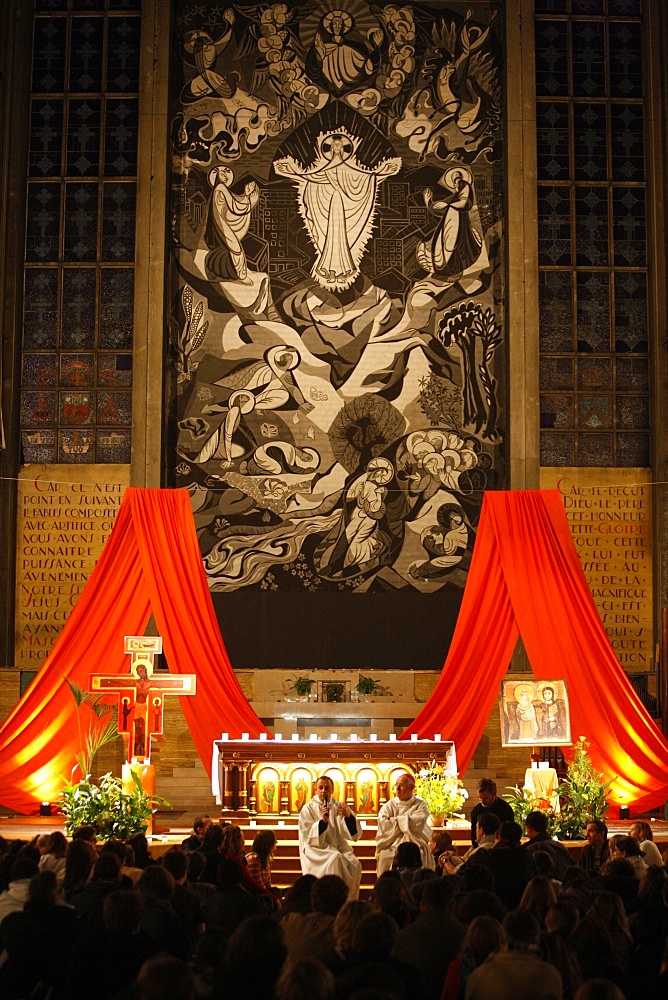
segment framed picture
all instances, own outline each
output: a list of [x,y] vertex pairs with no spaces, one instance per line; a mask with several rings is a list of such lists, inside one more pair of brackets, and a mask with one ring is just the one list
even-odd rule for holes
[[502,746],[535,746],[568,745],[572,744],[568,698],[565,680],[539,680],[524,678],[506,679],[502,682],[500,705]]

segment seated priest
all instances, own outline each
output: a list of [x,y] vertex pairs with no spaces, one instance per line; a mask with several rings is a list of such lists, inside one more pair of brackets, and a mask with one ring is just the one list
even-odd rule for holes
[[350,899],[358,897],[361,878],[361,865],[351,848],[349,842],[358,839],[360,834],[355,816],[347,805],[333,799],[333,782],[328,776],[321,776],[316,783],[316,793],[312,800],[302,807],[299,818],[300,861],[303,874],[312,874],[319,878],[325,875],[338,875],[347,884]]
[[376,842],[377,874],[379,876],[391,867],[395,852],[400,843],[409,842],[416,844],[420,852],[422,867],[434,870],[435,865],[434,858],[430,849],[431,828],[428,824],[429,810],[424,800],[415,793],[415,778],[410,774],[405,772],[400,774],[395,785],[395,796],[384,804],[379,811]]

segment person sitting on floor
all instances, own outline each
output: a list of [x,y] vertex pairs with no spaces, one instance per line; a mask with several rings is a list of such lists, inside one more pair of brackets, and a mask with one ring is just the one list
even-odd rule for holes
[[291,959],[317,957],[334,949],[333,926],[337,915],[347,901],[349,891],[344,881],[336,875],[328,875],[317,879],[311,889],[311,912],[306,914],[291,913],[280,923],[284,931],[286,948]]
[[251,852],[246,856],[247,872],[249,877],[274,897],[274,909],[280,909],[280,891],[272,886],[271,862],[276,845],[276,836],[273,830],[260,830],[254,837]]
[[568,869],[574,865],[567,848],[561,843],[553,839],[547,831],[548,823],[548,818],[546,813],[537,810],[529,813],[525,820],[525,829],[528,840],[523,846],[523,850],[530,855],[537,851],[546,851],[552,859],[554,866],[556,879],[561,880]]
[[516,910],[507,914],[503,922],[504,946],[470,974],[466,988],[467,1000],[515,1000],[519,997],[539,997],[543,1000],[563,1000],[562,978],[557,969],[540,957],[540,928],[534,917],[528,912]]

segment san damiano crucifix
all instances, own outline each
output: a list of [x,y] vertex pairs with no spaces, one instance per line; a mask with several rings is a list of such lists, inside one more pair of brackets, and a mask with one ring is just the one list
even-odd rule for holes
[[194,695],[196,687],[196,674],[175,675],[169,674],[154,675],[154,656],[162,652],[162,637],[138,636],[125,636],[124,641],[124,651],[132,656],[130,675],[119,675],[91,674],[89,679],[91,692],[116,693],[119,700],[118,729],[126,745],[127,762],[150,763],[151,737],[161,735],[163,731],[163,698],[168,695]]

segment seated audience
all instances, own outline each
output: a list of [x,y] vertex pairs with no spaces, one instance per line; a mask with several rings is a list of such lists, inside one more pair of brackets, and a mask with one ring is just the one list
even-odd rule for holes
[[208,828],[212,825],[213,821],[209,814],[198,816],[194,818],[193,825],[193,832],[186,838],[182,842],[181,846],[184,851],[188,852],[198,850],[202,847],[204,834]]
[[608,830],[606,824],[601,820],[596,820],[588,823],[585,832],[587,842],[582,851],[579,860],[579,866],[591,877],[598,875],[609,858],[609,850],[607,840]]
[[635,821],[631,826],[629,830],[629,835],[638,841],[642,858],[646,865],[651,866],[661,867],[663,863],[661,853],[656,845],[653,841],[653,833],[651,825],[644,821]]
[[450,962],[441,995],[441,1000],[464,1000],[467,980],[472,971],[479,966],[503,944],[503,931],[501,923],[492,916],[477,916],[469,923],[459,954]]
[[285,943],[288,955],[292,959],[315,957],[331,952],[335,945],[333,927],[336,917],[348,899],[348,888],[343,880],[337,875],[326,875],[316,880],[311,887],[311,911],[305,914],[291,913],[281,923],[285,937]]
[[68,846],[67,840],[62,832],[55,831],[48,835],[39,863],[39,871],[53,871],[60,882],[62,883],[65,873],[66,859],[66,853]]
[[545,918],[545,932],[543,936],[543,957],[556,967],[562,976],[564,996],[564,1000],[572,1000],[575,992],[582,982],[582,975],[575,945],[577,930],[579,922],[579,912],[572,903],[559,899],[549,909]]
[[201,913],[207,931],[216,931],[226,942],[245,918],[259,914],[260,909],[258,897],[250,895],[242,886],[242,869],[236,861],[224,858],[220,863],[218,871],[218,883],[214,893],[201,900]]
[[419,996],[424,1000],[439,1000],[443,984],[451,961],[457,956],[466,932],[465,927],[452,914],[450,909],[454,894],[453,880],[440,878],[428,881],[423,890],[419,913],[414,921],[400,930],[393,953],[395,957],[413,967]]
[[442,875],[444,865],[446,861],[450,861],[453,867],[457,867],[463,863],[463,859],[456,854],[451,834],[446,829],[434,829],[431,834],[431,838],[429,842],[429,848],[434,860],[434,869],[438,875]]
[[534,917],[528,912],[516,910],[504,917],[503,926],[503,947],[491,955],[489,959],[470,974],[466,988],[466,1000],[517,1000],[521,997],[535,997],[544,1000],[563,1000],[562,977],[555,967],[540,957],[540,929]]
[[282,924],[269,914],[260,914],[244,920],[232,935],[228,943],[224,965],[217,976],[212,997],[216,1000],[270,1000],[274,994],[274,988],[287,957]]
[[351,941],[351,954],[348,962],[337,980],[337,1000],[346,1000],[359,991],[372,987],[385,992],[398,1000],[412,1000],[416,997],[414,968],[392,956],[398,933],[396,922],[386,913],[372,912],[361,919],[354,930]]
[[38,861],[28,855],[17,855],[14,860],[8,876],[8,888],[0,894],[0,941],[1,939],[1,925],[9,914],[18,911],[22,911],[29,897],[30,882],[33,876],[38,873]]
[[546,913],[557,900],[557,895],[552,882],[543,876],[535,876],[528,883],[522,895],[518,909],[524,910],[533,914],[542,930],[544,930]]
[[0,971],[0,995],[5,1000],[21,1000],[33,996],[47,997],[51,1000],[69,1000],[67,981],[72,953],[75,947],[79,931],[76,913],[70,906],[60,905],[60,891],[55,871],[46,870],[33,875],[29,884],[29,896],[23,908],[7,915],[2,923],[2,941],[6,954],[6,960]]
[[274,1000],[334,1000],[335,994],[335,982],[334,977],[328,968],[320,961],[314,958],[303,958],[299,959],[288,959],[276,982],[274,993]]
[[533,857],[534,852],[539,851],[547,852],[552,859],[557,879],[561,880],[568,869],[573,866],[570,854],[565,846],[558,841],[553,839],[547,831],[548,823],[548,818],[546,813],[539,811],[532,811],[526,816],[525,825],[526,834],[529,839],[523,846],[523,850]]
[[478,852],[460,868],[462,874],[469,865],[483,865],[494,875],[494,890],[509,910],[517,907],[526,885],[535,872],[530,856],[520,846],[522,831],[520,825],[513,821],[503,821],[497,830],[495,846],[491,850]]
[[271,830],[261,830],[254,837],[251,851],[246,857],[247,873],[250,878],[274,897],[274,909],[280,909],[280,891],[272,885],[271,863],[276,845],[276,834]]
[[68,846],[65,857],[65,867],[62,886],[64,899],[69,902],[71,895],[85,885],[89,878],[98,855],[93,843],[83,838],[71,840]]

